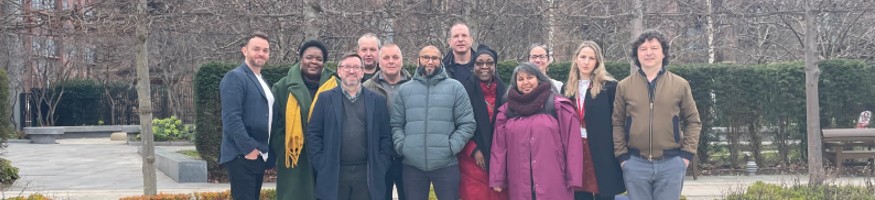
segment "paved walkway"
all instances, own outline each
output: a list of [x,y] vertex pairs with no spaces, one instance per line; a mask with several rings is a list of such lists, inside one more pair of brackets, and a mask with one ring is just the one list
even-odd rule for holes
[[[0,192],[0,199],[37,192],[48,195],[56,199],[116,199],[127,196],[142,194],[143,183],[142,176],[142,159],[137,153],[137,147],[126,145],[122,142],[111,141],[107,138],[97,138],[95,139],[64,139],[58,140],[60,144],[10,144],[1,156],[12,161],[14,166],[19,167],[22,178],[17,181],[12,187]],[[745,186],[757,181],[792,184],[800,181],[804,183],[807,178],[803,176],[706,176],[694,181],[689,177],[685,184],[683,194],[691,199],[718,199],[726,193],[740,190]],[[157,170],[158,190],[162,193],[187,193],[203,191],[220,191],[229,189],[229,184],[199,183],[177,183]],[[856,184],[863,184],[864,178],[843,178],[833,182]],[[274,183],[265,183],[264,188],[275,188]],[[176,149],[194,149],[190,147],[170,147]]]

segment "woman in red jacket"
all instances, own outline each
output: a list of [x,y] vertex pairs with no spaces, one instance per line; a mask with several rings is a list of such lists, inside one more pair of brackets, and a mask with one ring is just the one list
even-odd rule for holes
[[504,84],[498,76],[496,72],[497,53],[485,45],[481,44],[473,56],[474,60],[473,75],[466,80],[461,80],[468,93],[477,123],[477,127],[473,136],[461,152],[457,155],[461,174],[460,187],[460,197],[464,200],[508,200],[507,192],[496,192],[488,187],[488,165],[493,133],[494,112],[504,102],[501,97],[505,90]]

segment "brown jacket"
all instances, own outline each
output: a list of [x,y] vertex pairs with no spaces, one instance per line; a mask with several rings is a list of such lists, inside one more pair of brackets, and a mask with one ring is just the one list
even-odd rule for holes
[[[627,160],[633,155],[638,155],[645,159],[659,159],[680,156],[689,160],[695,155],[701,128],[701,123],[688,81],[677,75],[667,71],[663,68],[654,80],[652,84],[646,79],[646,75],[640,69],[618,83],[612,119],[615,154],[620,162]],[[685,129],[681,131],[681,123],[686,124]]]

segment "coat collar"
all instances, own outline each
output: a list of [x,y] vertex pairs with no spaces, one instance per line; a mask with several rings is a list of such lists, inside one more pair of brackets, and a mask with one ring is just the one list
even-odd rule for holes
[[[259,88],[262,88],[262,85],[254,73],[246,63],[244,62],[237,68],[241,68],[245,73],[248,79]],[[261,89],[257,91],[262,95],[262,97],[266,98],[266,96],[264,92],[264,89]],[[269,89],[271,88],[266,88]]]

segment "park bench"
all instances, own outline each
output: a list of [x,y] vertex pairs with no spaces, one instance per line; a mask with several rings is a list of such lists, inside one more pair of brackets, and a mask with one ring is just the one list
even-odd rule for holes
[[875,158],[875,150],[872,149],[875,147],[875,129],[822,129],[825,156],[832,161],[836,165],[838,174],[842,172],[843,164],[846,159],[854,159]]
[[129,138],[133,134],[140,132],[139,125],[100,125],[96,126],[57,126],[35,127],[24,127],[24,131],[27,136],[33,143],[40,144],[55,144],[57,138],[93,137],[104,137],[109,135],[114,132],[125,132],[129,134]]

